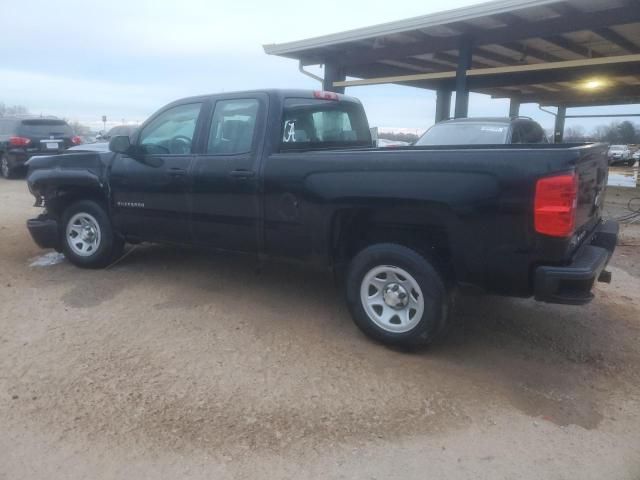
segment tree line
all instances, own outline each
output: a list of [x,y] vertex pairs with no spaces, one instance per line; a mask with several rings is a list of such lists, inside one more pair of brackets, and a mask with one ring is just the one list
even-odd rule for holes
[[20,115],[29,113],[27,107],[20,105],[6,105],[2,102],[0,102],[0,117],[8,115]]
[[565,130],[564,141],[568,143],[579,142],[597,141],[612,144],[640,144],[640,125],[627,121],[622,121],[596,127],[591,133],[587,134],[583,126],[575,126],[569,127]]

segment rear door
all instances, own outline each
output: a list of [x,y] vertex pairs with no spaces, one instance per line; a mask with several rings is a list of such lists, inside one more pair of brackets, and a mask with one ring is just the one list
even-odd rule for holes
[[259,161],[263,146],[266,117],[268,106],[268,95],[257,93],[220,97],[212,101],[211,113],[203,130],[205,137],[200,147],[201,151],[195,157],[192,171],[193,197],[192,224],[194,239],[197,244],[219,249],[246,252],[258,252],[260,246],[261,230],[260,226]]
[[123,233],[145,240],[179,243],[190,243],[190,186],[189,173],[191,168],[203,103],[196,101],[168,107],[158,113],[143,126],[135,142],[131,155],[118,155],[113,164],[111,174],[112,200],[116,225]]

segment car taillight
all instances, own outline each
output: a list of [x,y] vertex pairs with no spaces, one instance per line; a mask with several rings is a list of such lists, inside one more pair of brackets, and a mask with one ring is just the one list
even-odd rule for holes
[[338,94],[334,92],[324,91],[314,91],[313,94],[314,98],[337,101],[339,100]]
[[568,237],[573,234],[575,226],[575,216],[577,204],[578,183],[576,174],[563,174],[555,176],[547,177],[538,180],[536,186],[534,211],[535,229],[538,233],[555,237]]
[[80,145],[82,143],[82,139],[78,136],[74,136],[71,138],[71,142],[75,145]]
[[28,138],[27,138],[15,136],[9,138],[9,145],[12,146],[19,147],[23,147],[28,146],[31,142],[32,141]]

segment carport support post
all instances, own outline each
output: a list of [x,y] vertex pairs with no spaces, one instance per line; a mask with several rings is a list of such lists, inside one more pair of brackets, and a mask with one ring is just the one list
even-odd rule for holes
[[563,138],[565,126],[566,113],[567,107],[565,106],[558,106],[557,115],[556,115],[554,131],[554,143],[563,143]]
[[463,38],[460,44],[458,62],[456,73],[456,91],[455,114],[455,118],[466,118],[468,115],[469,93],[467,77],[467,71],[471,67],[473,51],[473,46],[470,38]]
[[515,97],[510,98],[509,113],[509,117],[512,118],[517,117],[519,116],[520,106],[520,102],[519,98]]
[[439,89],[436,93],[436,101],[435,124],[445,120],[448,120],[450,117],[451,99],[452,93],[450,90],[443,89]]
[[339,65],[327,63],[324,68],[323,90],[343,94],[345,91],[345,87],[336,87],[332,84],[336,81],[343,81],[347,78],[343,70]]

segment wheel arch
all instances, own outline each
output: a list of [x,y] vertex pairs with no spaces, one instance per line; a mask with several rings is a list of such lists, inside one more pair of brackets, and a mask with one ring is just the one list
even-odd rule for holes
[[331,261],[335,269],[343,269],[358,252],[369,246],[380,243],[392,243],[401,245],[414,250],[430,261],[448,282],[454,282],[455,276],[449,235],[448,220],[452,216],[444,207],[436,205],[425,206],[348,208],[337,211],[332,218],[329,241]]
[[106,192],[96,186],[84,185],[85,186],[71,185],[60,185],[45,198],[45,204],[50,215],[56,218],[61,218],[65,209],[77,201],[86,200],[91,200],[98,203],[108,210],[108,198]]

